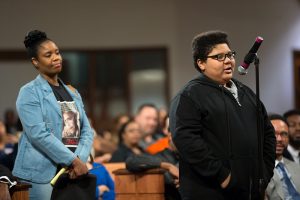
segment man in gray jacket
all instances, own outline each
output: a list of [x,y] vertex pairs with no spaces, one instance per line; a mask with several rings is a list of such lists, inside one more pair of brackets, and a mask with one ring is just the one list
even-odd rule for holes
[[275,115],[268,116],[275,130],[276,142],[276,159],[275,164],[274,175],[271,180],[267,188],[266,193],[266,199],[273,200],[299,200],[300,198],[299,191],[300,193],[300,166],[294,162],[291,161],[283,157],[283,150],[287,147],[288,143],[288,125],[286,121],[282,116],[273,114]]

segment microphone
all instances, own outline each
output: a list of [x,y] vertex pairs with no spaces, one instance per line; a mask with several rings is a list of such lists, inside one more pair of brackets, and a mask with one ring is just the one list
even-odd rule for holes
[[243,63],[238,67],[238,71],[240,75],[244,75],[247,74],[249,66],[254,60],[257,54],[257,52],[260,46],[263,41],[263,38],[259,36],[257,36],[255,42],[248,53],[245,57]]

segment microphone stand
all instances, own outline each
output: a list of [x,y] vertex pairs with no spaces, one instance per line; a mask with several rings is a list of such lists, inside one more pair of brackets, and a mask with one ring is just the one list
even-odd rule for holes
[[257,128],[258,148],[258,180],[259,198],[262,200],[264,199],[264,188],[263,169],[263,132],[262,128],[263,126],[261,116],[262,110],[260,102],[259,82],[259,59],[257,56],[257,54],[255,54],[254,59],[255,70],[256,82],[256,104],[257,124]]

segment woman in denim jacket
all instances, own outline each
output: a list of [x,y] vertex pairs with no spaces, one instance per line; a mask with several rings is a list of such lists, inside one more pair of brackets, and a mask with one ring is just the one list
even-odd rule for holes
[[[28,33],[25,38],[24,43],[31,61],[35,68],[38,70],[39,74],[36,78],[22,87],[19,93],[16,104],[17,110],[23,126],[24,130],[19,142],[19,148],[13,171],[14,176],[32,185],[30,192],[30,199],[45,200],[50,199],[52,189],[50,182],[60,168],[64,167],[68,167],[69,176],[74,179],[89,172],[85,164],[89,155],[93,138],[93,133],[84,110],[83,102],[78,92],[67,87],[58,77],[62,69],[62,58],[58,48],[54,42],[47,37],[46,33],[36,30]],[[76,122],[81,134],[71,137],[67,137],[63,135],[63,131],[65,124],[63,116],[67,112],[73,112],[77,115]]]

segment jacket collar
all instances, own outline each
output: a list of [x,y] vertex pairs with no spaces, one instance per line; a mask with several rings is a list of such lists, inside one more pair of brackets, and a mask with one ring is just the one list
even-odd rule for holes
[[53,106],[54,110],[57,112],[60,117],[62,117],[61,109],[53,92],[51,87],[46,79],[44,79],[40,74],[36,77],[36,81],[38,85],[39,86],[40,86],[43,93],[43,98],[50,103],[51,106]]
[[[37,83],[39,84],[44,91],[48,92],[52,92],[52,89],[47,80],[44,78],[39,74],[36,78]],[[73,92],[69,90],[69,89],[60,78],[58,78],[60,83],[62,83],[62,84],[68,91],[71,95],[73,98]],[[76,98],[76,95],[75,96]]]
[[52,90],[47,80],[45,79],[39,74],[36,78],[36,83],[37,81],[38,85],[40,85],[43,91],[48,93],[52,92]]
[[[50,93],[52,93],[52,89],[47,80],[45,79],[39,74],[36,78],[37,83],[40,85],[43,90],[44,91]],[[58,78],[60,83],[62,83],[62,84],[72,97],[73,98],[78,98],[78,94],[75,92],[70,90],[70,88],[65,85],[63,81],[59,78]]]
[[[62,116],[61,109],[53,92],[51,87],[46,79],[45,79],[39,74],[35,79],[37,83],[41,88],[44,94],[44,99],[46,99],[52,105],[59,115],[61,118]],[[76,94],[72,91],[65,85],[61,79],[59,79],[60,83],[62,83],[62,84],[71,96],[76,103],[77,107],[78,106],[80,105],[77,105],[77,101],[75,101],[75,99],[79,99],[78,94]]]
[[[217,87],[224,86],[215,81],[211,79],[205,75],[201,73],[200,73],[196,78],[191,81],[195,81],[200,82],[203,84],[210,85],[216,87]],[[234,78],[230,79],[234,82],[237,87],[238,88],[244,87],[243,86],[243,84],[235,79]]]

